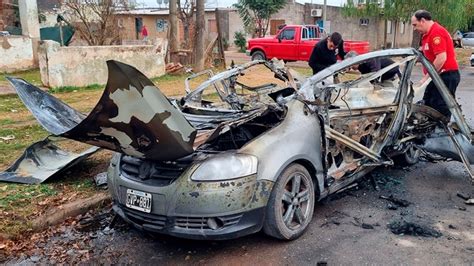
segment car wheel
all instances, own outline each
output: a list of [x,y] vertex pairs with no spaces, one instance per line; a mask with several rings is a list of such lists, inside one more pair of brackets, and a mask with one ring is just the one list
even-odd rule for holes
[[409,146],[406,151],[402,154],[397,156],[394,158],[395,162],[396,163],[403,166],[413,165],[417,163],[418,163],[421,151],[413,144],[409,144]]
[[266,209],[266,216],[263,229],[266,234],[279,239],[288,240],[292,240],[297,238],[302,235],[307,228],[312,218],[315,202],[314,186],[310,175],[306,168],[299,164],[291,164],[281,173],[276,182],[273,189],[268,203]]
[[252,55],[251,59],[252,61],[257,60],[266,60],[266,58],[265,54],[261,51],[255,51]]

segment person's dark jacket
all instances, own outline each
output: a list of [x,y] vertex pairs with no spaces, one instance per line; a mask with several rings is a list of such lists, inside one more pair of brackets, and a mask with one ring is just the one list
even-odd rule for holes
[[[363,63],[358,66],[358,70],[363,74],[372,73],[370,72],[375,72],[392,64],[395,63],[392,59],[386,58],[376,58]],[[394,78],[395,76],[396,75],[401,76],[401,74],[399,70],[399,67],[391,68],[388,72],[384,73],[381,77],[381,81],[389,80]]]
[[[313,49],[308,63],[310,67],[311,67],[313,71],[313,75],[330,66],[337,62],[336,51],[332,50],[329,50],[327,46],[328,38],[325,38],[317,43]],[[338,53],[343,59],[346,53],[343,48],[343,42],[341,42],[338,47]]]

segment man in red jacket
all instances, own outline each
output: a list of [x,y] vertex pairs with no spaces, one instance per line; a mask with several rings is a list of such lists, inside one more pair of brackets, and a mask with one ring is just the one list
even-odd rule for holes
[[[435,67],[446,86],[454,98],[456,89],[460,81],[460,75],[452,39],[448,31],[438,23],[433,21],[430,13],[425,10],[417,10],[411,18],[411,23],[415,30],[423,34],[422,39],[422,46],[421,48],[425,56]],[[450,117],[451,113],[433,82],[431,80],[426,89],[423,99],[425,104],[437,110],[445,116]],[[424,76],[421,82],[422,83],[428,79],[428,74],[424,68]]]

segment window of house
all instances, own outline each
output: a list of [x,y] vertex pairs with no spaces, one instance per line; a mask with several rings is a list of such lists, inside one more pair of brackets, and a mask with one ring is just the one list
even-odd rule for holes
[[404,34],[405,32],[405,22],[400,22],[400,34]]
[[280,39],[285,40],[294,40],[295,30],[294,28],[290,28],[283,30],[280,34]]
[[387,22],[387,30],[386,28],[387,34],[392,34],[392,22],[393,21],[389,20]]

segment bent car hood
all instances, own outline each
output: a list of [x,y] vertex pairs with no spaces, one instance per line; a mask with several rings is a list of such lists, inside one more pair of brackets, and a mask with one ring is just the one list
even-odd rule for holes
[[110,60],[107,64],[109,72],[108,81],[105,90],[98,103],[87,116],[80,113],[58,99],[21,79],[8,78],[21,99],[43,127],[52,134],[57,135],[140,158],[159,160],[173,160],[192,153],[196,131],[179,111],[169,101],[150,80],[134,67],[116,61]]

